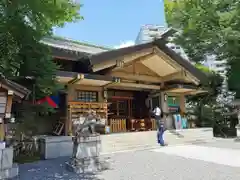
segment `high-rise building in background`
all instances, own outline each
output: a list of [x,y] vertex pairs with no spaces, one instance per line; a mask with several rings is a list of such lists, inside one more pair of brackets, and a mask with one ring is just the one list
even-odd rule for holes
[[217,58],[213,55],[209,55],[204,62],[204,65],[208,67],[210,67],[208,68],[216,72],[223,77],[226,77],[227,73],[227,64],[226,60],[222,60],[220,61],[215,59]]
[[160,38],[163,33],[167,28],[163,26],[148,24],[150,25],[144,25],[140,28],[140,32],[138,34],[135,42],[136,44],[140,44],[152,41],[156,38]]
[[[139,44],[154,41],[152,40],[157,39],[161,37],[163,33],[167,31],[169,29],[164,26],[156,25],[149,24],[151,25],[144,25],[141,27],[139,32],[135,41],[136,44]],[[169,47],[177,53],[181,55],[181,56],[187,60],[188,60],[188,58],[186,54],[183,49],[179,46],[173,43],[169,43],[166,45]],[[171,38],[170,37],[170,42],[171,42]]]
[[216,56],[214,55],[208,55],[206,59],[203,64],[211,70],[217,73],[223,77],[223,82],[222,91],[226,92],[227,90],[228,92],[227,81],[227,64],[226,60],[216,60]]

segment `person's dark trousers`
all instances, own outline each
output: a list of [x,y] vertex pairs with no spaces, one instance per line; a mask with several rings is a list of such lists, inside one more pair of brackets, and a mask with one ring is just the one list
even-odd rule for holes
[[159,116],[155,116],[157,128],[158,132],[157,130],[157,140],[159,144],[163,146],[164,144],[163,136],[164,132],[164,126],[161,122],[161,117]]
[[158,135],[158,143],[162,146],[164,146],[165,145],[163,137],[164,132],[164,128],[163,125],[159,125],[161,126],[159,127],[157,137]]

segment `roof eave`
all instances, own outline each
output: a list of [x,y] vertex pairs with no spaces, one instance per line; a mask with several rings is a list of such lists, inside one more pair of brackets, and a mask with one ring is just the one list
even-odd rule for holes
[[19,97],[22,99],[26,99],[28,98],[30,93],[32,92],[23,86],[13,81],[7,79],[2,75],[0,75],[0,80],[2,85],[4,85],[8,87],[12,90],[18,93],[19,94],[21,95]]

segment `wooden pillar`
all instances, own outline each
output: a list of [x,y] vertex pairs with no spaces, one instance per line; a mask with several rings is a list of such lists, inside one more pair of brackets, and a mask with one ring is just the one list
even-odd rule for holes
[[75,97],[76,94],[75,93],[73,90],[73,86],[68,85],[67,87],[66,102],[66,115],[65,124],[64,128],[65,126],[65,131],[64,131],[66,136],[71,135],[72,131],[72,124],[71,120],[72,122],[71,115],[72,117],[71,108],[68,104],[69,101],[73,101]]
[[185,96],[184,95],[180,95],[180,107],[181,113],[180,111],[181,115],[185,114],[186,110],[185,103]]
[[5,135],[4,121],[4,118],[2,117],[0,117],[0,119],[2,122],[0,125],[0,141],[4,141]]
[[6,111],[5,118],[11,118],[11,113],[13,98],[13,91],[8,91],[7,102],[6,107]]
[[161,108],[164,114],[165,114],[164,116],[165,122],[166,120],[166,116],[167,118],[166,113],[169,113],[169,109],[167,99],[168,96],[166,95],[168,94],[162,91],[160,93],[160,103],[161,101],[160,105],[161,103]]
[[5,113],[4,117],[1,117],[1,121],[2,121],[0,125],[0,141],[4,141],[5,137],[5,133],[6,129],[5,121],[7,118],[7,120],[11,118],[11,112],[12,106],[13,96],[14,92],[9,90],[6,95],[7,99],[6,100],[6,106]]

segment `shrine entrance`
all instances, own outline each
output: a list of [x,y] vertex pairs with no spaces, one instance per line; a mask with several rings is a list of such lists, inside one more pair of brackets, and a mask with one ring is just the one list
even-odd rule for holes
[[149,92],[141,91],[123,91],[109,90],[108,93],[109,113],[108,117],[110,126],[111,124],[119,124],[120,125],[115,128],[112,129],[121,128],[123,128],[120,130],[125,131],[139,131],[150,130],[152,129],[152,125],[153,124],[149,123],[151,117],[149,113],[151,108],[147,107],[146,101],[148,97]]

